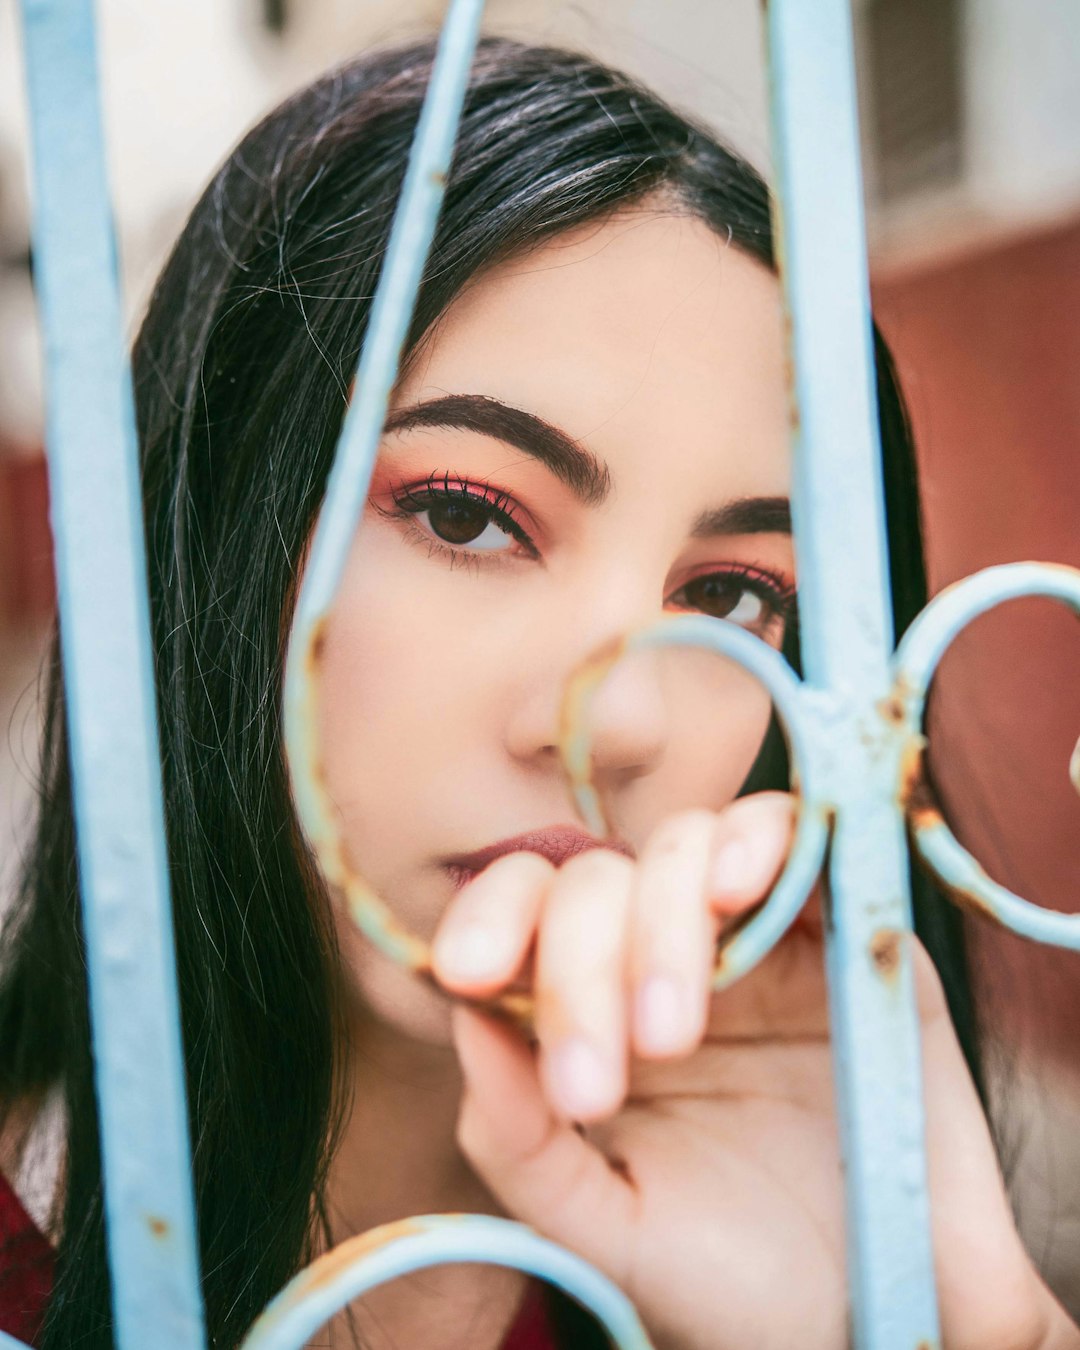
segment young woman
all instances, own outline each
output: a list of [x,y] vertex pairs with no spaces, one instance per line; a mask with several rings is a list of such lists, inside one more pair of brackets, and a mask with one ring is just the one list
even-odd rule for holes
[[[326,635],[320,705],[326,776],[351,858],[409,928],[434,942],[439,990],[420,985],[362,941],[313,867],[296,823],[280,735],[281,670],[293,606],[432,59],[427,46],[357,60],[271,113],[235,150],[196,208],[155,291],[134,352],[174,901],[205,1296],[212,1344],[232,1348],[287,1278],[328,1244],[411,1212],[468,1210],[517,1216],[592,1260],[627,1289],[661,1350],[846,1345],[842,1198],[815,906],[757,972],[715,999],[706,983],[717,929],[765,897],[789,845],[791,809],[766,697],[746,676],[696,654],[641,658],[616,669],[595,704],[593,761],[620,835],[604,848],[577,826],[557,755],[560,692],[575,666],[616,634],[674,611],[726,617],[797,657],[794,565],[785,507],[789,475],[781,312],[764,184],[747,165],[638,86],[580,56],[489,40],[476,59],[445,204],[364,518]],[[41,812],[0,983],[0,1079],[10,1177],[49,1099],[61,1100],[67,1135],[52,1224],[38,1237],[8,1189],[7,1301],[49,1348],[110,1345],[109,1300],[62,693],[55,673],[48,705]],[[1066,1350],[1080,1339],[1019,1244],[975,1087],[973,1026],[955,915],[932,901],[919,906],[920,932],[937,966],[919,954],[939,1297],[949,1350]],[[440,1350],[600,1343],[572,1307],[498,1268],[453,1266],[383,1288],[328,1329],[326,1344]],[[877,348],[894,597],[901,629],[925,600],[911,448],[887,355]],[[482,1001],[524,979],[537,993],[536,1046],[482,1012]]]

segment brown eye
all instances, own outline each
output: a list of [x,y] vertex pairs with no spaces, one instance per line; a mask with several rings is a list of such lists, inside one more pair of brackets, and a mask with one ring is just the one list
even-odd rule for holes
[[394,496],[395,514],[414,523],[415,532],[431,542],[446,545],[450,552],[523,555],[536,559],[539,555],[530,537],[514,517],[509,496],[500,492],[493,500],[464,482],[449,482],[449,475],[433,476],[422,486],[401,488]]
[[723,618],[749,628],[759,627],[770,618],[770,608],[765,599],[751,588],[743,577],[713,574],[696,578],[681,589],[688,606],[713,617]]
[[696,611],[707,616],[726,620],[775,645],[783,635],[789,621],[795,618],[795,590],[785,579],[757,568],[738,567],[697,575],[670,597],[668,603],[680,609]]
[[[426,513],[430,529],[439,538],[451,544],[462,545],[475,542],[492,523],[490,511],[483,506],[464,500],[454,500],[432,504]],[[498,531],[505,539],[505,533]]]

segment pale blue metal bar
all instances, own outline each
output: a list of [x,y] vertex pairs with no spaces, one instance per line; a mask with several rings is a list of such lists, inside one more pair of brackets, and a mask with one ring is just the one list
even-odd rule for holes
[[[609,1280],[577,1255],[543,1238],[524,1225],[497,1218],[472,1215],[424,1215],[386,1226],[341,1245],[292,1280],[267,1308],[241,1346],[241,1350],[299,1350],[338,1311],[373,1288],[410,1272],[445,1263],[480,1262],[531,1272],[563,1289],[597,1317],[612,1339],[615,1350],[651,1350],[652,1345],[629,1299]],[[354,1246],[358,1255],[351,1261],[342,1260]]]
[[440,209],[485,0],[452,0],[442,29],[434,67],[415,136],[356,376],[357,395],[347,412],[297,604],[286,672],[285,701],[286,741],[300,816],[317,849],[325,829],[319,807],[314,760],[313,706],[308,695],[308,659],[319,625],[331,607],[364,504],[398,366]]
[[793,505],[807,693],[819,697],[818,787],[836,814],[827,883],[831,898],[828,950],[831,1013],[846,1177],[848,1256],[854,1338],[859,1350],[905,1350],[939,1341],[926,1183],[919,1033],[911,971],[909,875],[903,821],[897,798],[902,741],[883,712],[889,692],[892,631],[873,371],[849,0],[772,0],[767,7],[773,123],[784,275],[796,374],[793,425],[796,455]]
[[[434,66],[416,131],[356,375],[356,396],[347,411],[297,602],[286,665],[284,704],[285,743],[299,816],[327,878],[341,884],[343,870],[336,830],[319,782],[314,679],[319,630],[333,602],[343,567],[362,513],[391,394],[441,206],[485,0],[452,0],[441,32]],[[389,926],[382,925],[368,934],[378,941]],[[394,954],[408,960],[409,945]]]
[[161,792],[134,415],[126,361],[99,105],[93,11],[90,0],[22,0],[34,164],[34,262],[47,354],[47,438],[71,764],[74,781],[80,879],[89,970],[116,1344],[122,1350],[200,1350],[204,1343]]

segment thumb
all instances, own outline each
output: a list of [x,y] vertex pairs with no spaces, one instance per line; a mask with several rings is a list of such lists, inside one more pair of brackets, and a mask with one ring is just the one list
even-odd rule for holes
[[460,1004],[453,1009],[453,1033],[466,1084],[457,1130],[458,1143],[470,1163],[509,1213],[593,1263],[618,1283],[629,1266],[628,1242],[634,1229],[637,1193],[633,1185],[593,1143],[553,1113],[543,1094],[533,1052],[512,1028]]

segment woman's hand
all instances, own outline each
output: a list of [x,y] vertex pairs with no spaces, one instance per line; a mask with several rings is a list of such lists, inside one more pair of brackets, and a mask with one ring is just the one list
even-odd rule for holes
[[[506,1025],[465,1006],[454,1010],[454,1032],[466,1083],[458,1131],[462,1150],[508,1212],[596,1264],[628,1292],[660,1350],[842,1350],[848,1344],[841,1170],[833,1096],[821,932],[815,903],[755,971],[719,995],[709,991],[714,948],[719,928],[760,901],[774,882],[791,842],[792,799],[771,792],[739,800],[720,813],[688,812],[661,824],[635,863],[609,850],[586,851],[557,869],[538,855],[514,854],[497,860],[461,892],[443,918],[435,943],[435,971],[446,988],[475,999],[496,995],[533,966],[537,1047]],[[1080,1336],[1032,1268],[1014,1226],[986,1125],[930,961],[917,943],[914,953],[923,1044],[934,1243],[945,1347],[954,1350],[1074,1350]]]

